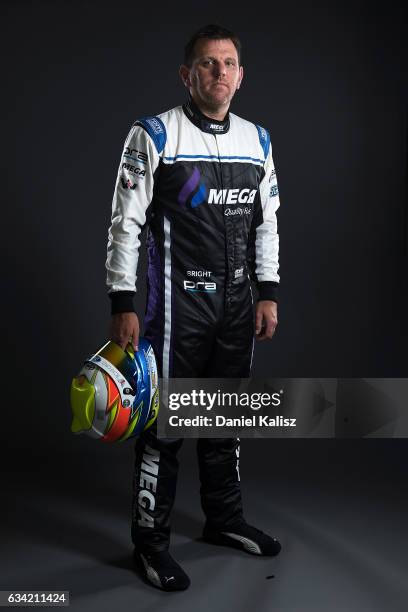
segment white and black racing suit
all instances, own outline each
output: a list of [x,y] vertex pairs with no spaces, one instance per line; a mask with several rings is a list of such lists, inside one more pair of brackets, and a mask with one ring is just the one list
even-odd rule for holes
[[[140,231],[148,225],[147,247],[148,251],[147,302],[143,335],[152,343],[162,377],[248,377],[251,369],[254,336],[253,309],[250,277],[256,282],[260,299],[275,300],[278,283],[278,241],[276,212],[280,203],[269,135],[266,130],[231,113],[222,122],[205,117],[191,99],[185,104],[155,117],[141,118],[131,127],[120,163],[113,201],[107,260],[107,282],[113,313],[134,311],[133,298],[135,291]],[[162,550],[168,547],[170,529],[169,518],[174,499],[178,464],[176,456],[182,439],[157,439],[155,428],[151,428],[137,441],[135,471],[132,529],[132,539],[139,549]],[[198,439],[202,505],[208,522],[216,527],[230,526],[243,518],[238,470],[239,440],[219,439]]]

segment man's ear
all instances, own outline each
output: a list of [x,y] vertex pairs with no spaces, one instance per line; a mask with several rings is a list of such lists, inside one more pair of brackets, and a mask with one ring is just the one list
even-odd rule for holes
[[188,88],[190,88],[191,84],[190,78],[189,75],[190,71],[188,67],[184,65],[181,65],[179,69],[179,74],[181,78],[184,85]]
[[240,65],[239,72],[239,78],[236,90],[240,89],[241,83],[243,79],[244,73],[243,67],[241,66]]

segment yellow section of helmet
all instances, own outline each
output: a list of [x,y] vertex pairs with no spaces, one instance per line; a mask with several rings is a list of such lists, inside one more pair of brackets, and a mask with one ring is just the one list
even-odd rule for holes
[[130,343],[128,343],[125,350],[128,355],[133,359],[134,359],[135,355],[133,345]]
[[81,375],[72,380],[70,396],[71,408],[73,415],[73,420],[71,426],[71,432],[76,433],[91,429],[95,413],[95,387],[89,382],[85,376]]
[[127,430],[119,440],[117,440],[121,442],[129,438],[133,432],[136,426],[140,419],[142,404],[142,402],[138,407],[136,412],[129,424]]

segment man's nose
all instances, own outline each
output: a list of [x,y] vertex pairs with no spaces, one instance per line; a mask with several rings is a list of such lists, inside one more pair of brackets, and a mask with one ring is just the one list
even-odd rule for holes
[[217,78],[224,77],[226,74],[226,67],[224,63],[222,62],[216,62],[214,65],[215,70],[215,74]]

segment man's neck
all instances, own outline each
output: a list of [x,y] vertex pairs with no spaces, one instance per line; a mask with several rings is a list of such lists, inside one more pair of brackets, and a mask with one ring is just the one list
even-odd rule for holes
[[204,106],[199,107],[191,96],[190,97],[189,101],[183,105],[183,110],[187,117],[201,130],[208,133],[221,135],[227,133],[230,127],[230,116],[228,112],[222,118],[218,119],[222,115],[217,113],[208,113],[208,110],[202,107]]
[[195,104],[201,112],[204,115],[208,118],[213,119],[219,121],[224,121],[229,109],[229,104],[221,107],[219,109],[209,108],[204,105],[201,100],[197,100],[192,97]]

